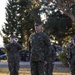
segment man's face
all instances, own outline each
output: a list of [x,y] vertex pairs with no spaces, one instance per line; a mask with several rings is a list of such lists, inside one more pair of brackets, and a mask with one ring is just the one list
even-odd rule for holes
[[36,30],[37,32],[41,30],[42,29],[42,25],[38,25],[38,27],[36,24],[35,28],[35,32]]
[[73,42],[74,44],[74,38],[72,37],[70,39],[72,44]]

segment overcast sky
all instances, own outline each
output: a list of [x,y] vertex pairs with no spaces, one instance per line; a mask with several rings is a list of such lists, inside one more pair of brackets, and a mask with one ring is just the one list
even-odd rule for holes
[[[8,0],[0,0],[0,31],[1,31],[3,24],[5,21],[5,11],[6,1]],[[0,37],[0,47],[4,46],[3,45],[3,40],[1,36]]]

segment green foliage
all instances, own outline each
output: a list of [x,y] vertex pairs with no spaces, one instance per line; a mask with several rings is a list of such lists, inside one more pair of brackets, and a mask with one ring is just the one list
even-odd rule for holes
[[4,38],[3,36],[3,40],[4,44],[8,43],[8,40],[9,38],[5,36]]
[[8,58],[8,53],[6,49],[4,48],[2,48],[2,50],[6,55]]
[[58,43],[61,44],[62,44],[63,39],[67,36],[70,35],[69,31],[72,27],[72,21],[68,16],[62,15],[61,16],[59,15],[57,16],[51,16],[49,17],[47,22],[44,27],[45,27],[45,33],[46,31],[49,35],[53,35],[54,36],[57,41],[58,39]]
[[[5,26],[2,30],[5,35],[6,36],[2,38],[4,38],[4,43],[7,43],[8,36],[11,35],[16,35],[16,36],[20,35],[19,31],[18,30],[19,26],[18,21],[19,23],[17,15],[18,13],[18,9],[16,8],[19,8],[17,1],[18,0],[15,0],[11,1],[13,0],[8,0],[8,1],[7,5],[5,9],[6,9],[6,20],[5,24],[4,22]],[[7,39],[6,40],[6,38],[7,38]]]
[[43,3],[41,9],[40,9],[42,13],[45,13],[46,17],[46,19],[44,19],[45,25],[44,23],[45,32],[49,35],[50,35],[51,38],[52,36],[56,39],[52,39],[59,42],[57,43],[61,45],[65,42],[63,41],[68,41],[63,39],[67,37],[67,36],[75,34],[75,24],[72,24],[72,21],[70,17],[62,13],[61,11],[55,4]]
[[45,26],[45,30],[50,34],[52,34],[57,37],[59,38],[64,37],[65,37],[66,34],[64,33],[68,32],[68,31],[72,26],[72,22],[70,18],[68,17],[64,17],[64,15],[60,17],[58,16],[51,16],[49,17],[47,22]]
[[58,58],[61,62],[66,63],[67,63],[66,51],[65,49],[63,50],[62,51],[59,55]]
[[28,43],[28,39],[30,35],[34,30],[34,21],[35,19],[39,19],[40,18],[38,14],[39,12],[39,10],[38,5],[39,7],[38,3],[34,2],[32,1],[34,0],[30,1],[32,0],[8,0],[8,1],[7,5],[5,9],[6,9],[6,22],[4,24],[5,26],[2,30],[5,35],[5,37],[3,37],[4,41],[4,43],[7,43],[8,41],[8,36],[12,34],[17,36],[19,40],[19,41],[23,46],[26,45],[27,41]]

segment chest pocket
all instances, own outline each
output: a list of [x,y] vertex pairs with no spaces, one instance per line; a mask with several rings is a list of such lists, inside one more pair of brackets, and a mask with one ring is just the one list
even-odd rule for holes
[[41,47],[41,45],[44,46],[44,38],[42,36],[38,36],[37,39],[39,43],[38,43]]
[[31,38],[31,42],[32,46],[43,46],[44,44],[44,38],[41,36],[34,36]]

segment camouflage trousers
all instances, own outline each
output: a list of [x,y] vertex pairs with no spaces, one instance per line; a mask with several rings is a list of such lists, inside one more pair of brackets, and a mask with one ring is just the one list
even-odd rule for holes
[[10,75],[20,75],[18,74],[19,68],[19,61],[14,61],[16,62],[8,62],[8,66],[10,73]]
[[53,71],[53,66],[55,65],[51,62],[45,65],[45,75],[52,75]]
[[31,75],[44,75],[44,62],[40,61],[31,61]]

